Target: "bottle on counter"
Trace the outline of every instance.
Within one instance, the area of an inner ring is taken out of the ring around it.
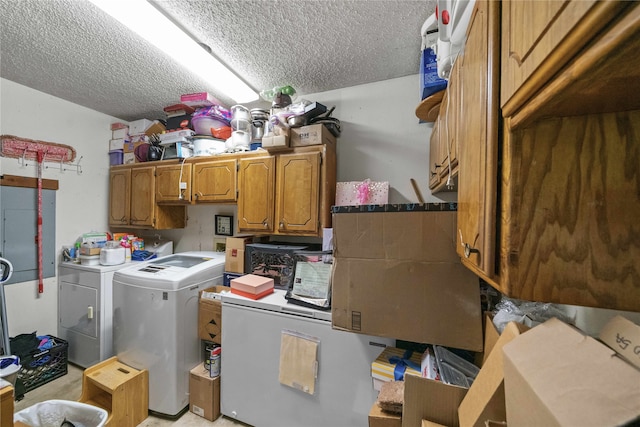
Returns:
[[[80,252],[81,244],[80,242],[76,242],[75,244],[74,263],[79,264],[80,262]]]

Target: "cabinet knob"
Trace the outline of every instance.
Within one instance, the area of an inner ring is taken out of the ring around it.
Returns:
[[[265,220],[263,223],[264,228],[268,228],[268,221]]]
[[[465,243],[464,246],[464,253],[466,258],[469,258],[472,252],[473,253],[478,253],[479,255],[480,251],[477,249],[473,248],[467,243]]]
[[[279,227],[281,230],[284,229],[284,221],[280,221],[279,226]]]

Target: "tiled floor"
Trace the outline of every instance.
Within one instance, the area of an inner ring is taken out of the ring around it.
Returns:
[[[39,402],[52,399],[60,399],[76,401],[79,399],[82,391],[82,369],[69,363],[68,368],[68,373],[64,376],[26,393],[23,399],[15,403],[15,412],[19,411]],[[247,427],[247,425],[238,422],[232,419],[222,416],[211,422],[188,411],[177,420],[171,420],[150,416],[142,423],[137,427],[167,427],[171,426],[194,427],[206,426],[225,427]]]

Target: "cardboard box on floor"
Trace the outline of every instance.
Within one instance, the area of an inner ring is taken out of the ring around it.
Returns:
[[[199,295],[198,314],[198,334],[200,339],[216,343],[221,345],[221,300],[217,299],[212,299],[202,298],[202,291]],[[206,292],[214,292],[218,293],[231,290],[229,289],[231,288],[218,285],[205,289]]]
[[[450,427],[463,426],[474,426],[485,427],[485,421],[506,421],[502,363],[502,349],[504,345],[512,340],[529,328],[524,325],[513,322],[508,323],[502,334],[498,335],[490,315],[485,315],[485,322],[484,361],[478,375],[469,389],[423,378],[410,379],[405,376],[405,401],[403,409],[403,427],[418,427],[423,419]]]
[[[526,325],[513,322],[509,322],[492,346],[491,342],[497,331],[493,325],[491,319],[487,317],[485,344],[491,346],[485,354],[488,354],[479,373],[459,406],[458,411],[459,424],[462,426],[485,427],[487,421],[502,422],[507,422],[506,413],[504,383],[503,358],[502,350],[505,345],[529,329]]]
[[[216,420],[220,415],[220,376],[213,378],[209,377],[209,372],[202,363],[190,371],[189,388],[189,407],[190,411],[210,421]]]
[[[402,419],[400,414],[396,414],[383,411],[375,401],[370,411],[368,418],[369,424],[368,422],[369,427],[402,427]]]
[[[332,327],[337,329],[416,342],[436,344],[475,351],[482,351],[482,321],[478,278],[461,263],[455,247],[457,242],[456,211],[433,211],[399,212],[350,212],[333,214],[334,244],[334,265],[332,279]]]
[[[557,319],[553,318],[533,328],[503,347],[504,360],[506,407],[508,424],[515,426],[597,426],[601,427],[625,425],[640,416],[640,371],[629,363],[617,356],[614,350]]]

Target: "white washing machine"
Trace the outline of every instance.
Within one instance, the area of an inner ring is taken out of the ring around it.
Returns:
[[[211,252],[183,252],[139,263],[115,272],[113,280],[113,329],[114,351],[120,361],[136,369],[147,369],[149,373],[149,410],[168,417],[177,417],[189,408],[189,373],[201,360],[197,321],[199,291],[214,285],[221,285],[225,261],[225,253]]]

